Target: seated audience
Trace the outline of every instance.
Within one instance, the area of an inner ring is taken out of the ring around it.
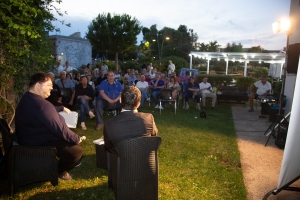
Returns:
[[[154,80],[157,72],[157,69],[155,68],[154,67],[152,71],[151,69],[150,75],[149,73],[151,80]]]
[[[172,72],[171,75],[172,76],[175,78],[175,82],[180,83],[180,81],[179,77],[177,77],[175,72]]]
[[[141,80],[136,83],[136,87],[140,90],[141,94],[142,98],[141,96],[140,108],[143,108],[144,104],[144,100],[147,100],[149,103],[150,99],[148,96],[148,91],[149,87],[148,82],[145,81],[145,76],[143,75],[141,75],[140,79]]]
[[[151,85],[151,79],[149,73],[146,73],[145,77],[145,81],[148,82],[148,85]]]
[[[152,96],[156,106],[155,107],[155,108],[162,109],[163,109],[163,107],[158,105],[158,98],[162,89],[164,88],[164,82],[165,81],[161,80],[161,77],[159,73],[156,73],[156,79],[152,80],[151,84],[153,88],[152,92]]]
[[[56,76],[59,76],[61,71],[65,70],[64,69],[62,65],[61,67],[60,61],[57,61],[57,65],[55,67],[54,72]]]
[[[79,83],[80,85],[80,76],[81,78],[80,72],[77,72],[75,75],[74,79],[75,83],[75,88]]]
[[[104,110],[110,107],[121,108],[120,100],[123,87],[118,81],[115,81],[114,74],[112,71],[109,71],[107,75],[107,80],[102,81],[102,82],[98,88],[99,93],[98,98],[96,102],[96,106],[95,110],[96,116],[96,130],[100,130],[102,129],[104,125],[103,116]]]
[[[253,112],[254,111],[253,106],[253,99],[257,99],[259,95],[260,96],[264,96],[270,93],[272,88],[271,84],[267,81],[267,77],[264,75],[262,75],[259,81],[256,82],[250,86],[250,93],[249,97],[250,103],[250,107],[249,112]],[[257,88],[256,92],[255,93],[255,88]]]
[[[56,83],[60,88],[72,88],[70,89],[74,90],[74,83],[71,79],[67,78],[66,73],[67,75],[66,71],[61,71],[60,75],[60,79],[57,80]]]
[[[134,73],[135,72],[130,72],[130,75],[127,80],[128,86],[130,86],[134,85],[135,79],[136,81],[136,77]]]
[[[103,80],[106,80],[108,78],[104,75],[104,71],[102,70],[101,69],[100,74],[96,81],[96,86],[99,86]]]
[[[129,77],[131,72],[131,69],[127,69],[127,72],[124,76],[124,77],[126,81]]]
[[[105,147],[107,149],[114,150],[112,142],[136,137],[151,136],[155,136],[158,134],[158,130],[154,121],[152,114],[148,113],[141,113],[136,110],[139,106],[141,98],[141,94],[138,88],[131,86],[126,86],[121,95],[122,109],[120,115],[106,121],[105,123],[103,135],[104,135]]]
[[[62,103],[62,97],[61,92],[59,87],[54,81],[54,77],[55,77],[53,73],[51,72],[50,71],[47,75],[49,76],[52,82],[53,86],[53,88],[50,93],[50,96],[45,99],[47,100],[55,106],[60,106],[64,105]]]
[[[122,80],[121,79],[121,75],[120,75],[118,70],[115,70],[115,80],[121,82]]]
[[[74,75],[72,74],[73,70],[73,67],[69,66],[69,62],[67,61],[66,60],[65,65],[64,71],[66,71],[66,73],[71,73],[69,74]]]
[[[200,92],[199,86],[196,82],[195,84],[194,77],[190,77],[185,89],[185,97],[186,109],[189,109],[189,104],[188,102],[189,98],[195,98],[197,103],[197,108],[198,110],[202,109],[200,107],[200,96],[198,94],[199,90]]]
[[[217,99],[216,93],[215,95],[212,91],[212,87],[211,84],[207,82],[208,78],[206,77],[204,77],[202,81],[199,85],[202,97],[203,107],[205,107],[206,97],[208,97],[212,98],[213,102],[212,100],[212,107],[213,109],[215,108],[215,104]]]
[[[181,88],[178,82],[175,82],[175,79],[172,75],[170,78],[169,84],[168,82],[167,88],[172,90],[172,99],[175,100],[177,99],[178,94],[181,89]]]
[[[85,71],[84,69],[84,74],[87,75],[92,75],[90,67],[90,63],[89,62],[86,66]]]
[[[23,145],[42,146],[55,146],[57,151],[58,165],[58,174],[60,179],[67,180],[71,180],[72,176],[67,172],[81,163],[81,158],[83,153],[83,149],[79,144],[81,140],[80,136],[70,130],[67,126],[63,117],[57,112],[61,111],[70,112],[70,110],[61,106],[54,106],[44,98],[49,97],[52,89],[52,83],[51,79],[47,74],[41,73],[37,73],[32,76],[29,81],[29,90],[22,97],[16,109],[16,116],[15,120],[16,132],[19,144]]]
[[[87,81],[90,86],[92,86],[92,87],[95,92],[95,85],[93,81],[91,79],[91,75],[87,75],[86,78],[87,76]]]
[[[80,109],[80,123],[82,131],[87,129],[85,123],[86,114],[88,113],[91,119],[95,117],[94,113],[92,112],[90,108],[95,95],[94,90],[88,83],[88,81],[87,76],[81,76],[80,81],[80,85],[77,87],[76,88],[72,96],[72,100],[71,100],[70,104],[73,105],[73,101]]]

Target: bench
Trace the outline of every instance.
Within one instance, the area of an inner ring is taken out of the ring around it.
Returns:
[[[218,105],[220,102],[237,103],[241,103],[245,105],[248,100],[248,89],[247,87],[231,86],[218,86],[217,89],[217,97]]]

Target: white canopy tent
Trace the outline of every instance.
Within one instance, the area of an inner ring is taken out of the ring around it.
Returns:
[[[245,63],[244,74],[244,76],[247,76],[247,64],[251,61],[255,61],[267,63],[271,63],[275,64],[276,63],[280,63],[281,65],[281,70],[285,60],[286,54],[284,53],[258,53],[238,52],[205,52],[193,51],[189,54],[190,56],[190,69],[192,69],[192,61],[193,57],[201,58],[207,60],[207,74],[209,74],[209,64],[210,60],[214,59],[220,61],[218,60],[223,60],[222,59],[226,61],[226,76],[228,73],[228,63],[229,61],[236,62]]]

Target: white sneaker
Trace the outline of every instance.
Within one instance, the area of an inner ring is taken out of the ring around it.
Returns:
[[[85,123],[86,122],[81,122],[81,128],[82,130],[86,130],[87,129]]]
[[[157,107],[160,109],[165,109],[161,106]]]
[[[150,100],[150,98],[147,98],[148,103]]]
[[[186,109],[189,109],[189,105],[186,105]]]
[[[159,105],[156,105],[155,108],[158,109],[159,107]]]
[[[200,106],[197,106],[197,110],[201,110]]]
[[[95,116],[93,112],[92,111],[89,111],[89,114],[88,112],[90,119],[93,119]]]

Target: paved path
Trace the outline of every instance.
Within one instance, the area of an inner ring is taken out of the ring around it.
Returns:
[[[275,144],[275,141],[272,137],[265,148],[265,144],[268,138],[263,134],[267,130],[271,123],[267,118],[259,118],[260,112],[260,108],[255,108],[253,112],[248,112],[248,109],[241,106],[232,106],[232,112],[238,141],[238,145],[241,156],[241,161],[245,184],[247,191],[247,196],[249,200],[257,200],[262,199],[267,192],[277,187],[283,153],[283,150],[279,149]],[[270,197],[270,199],[289,200],[300,199],[300,192],[283,191],[275,196]],[[300,187],[300,181],[297,181],[295,185],[296,186]]]

